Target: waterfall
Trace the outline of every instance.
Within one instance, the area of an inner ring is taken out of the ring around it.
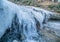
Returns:
[[[1,1],[1,4],[0,5],[3,4],[4,4],[2,8],[1,10],[0,8],[0,42],[48,42],[49,39],[45,37],[41,31],[39,30],[43,29],[45,23],[47,22],[51,15],[51,12],[45,10],[35,7],[23,6],[19,6],[11,2],[7,1]],[[3,3],[3,2],[4,2],[5,3]],[[47,41],[47,39],[48,39],[48,40]],[[52,40],[52,42],[53,42],[53,41]]]

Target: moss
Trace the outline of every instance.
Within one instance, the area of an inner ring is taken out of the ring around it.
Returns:
[[[60,10],[56,10],[56,12],[60,13]]]
[[[50,5],[47,7],[55,11],[56,12],[60,13],[60,3],[57,5]]]

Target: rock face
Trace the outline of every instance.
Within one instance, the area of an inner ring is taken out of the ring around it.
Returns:
[[[58,27],[60,26],[60,25],[58,25],[54,24],[55,22],[52,24],[51,25],[52,21],[50,24],[50,20],[48,19],[52,18],[53,13],[40,8],[29,6],[19,6],[6,0],[2,0],[4,1],[0,1],[0,6],[1,4],[0,11],[0,42],[60,42],[60,37],[59,33],[60,31],[58,31],[56,30],[60,28],[57,28]],[[55,25],[57,27],[56,28],[54,27]],[[58,23],[60,24],[60,22]],[[54,28],[52,28],[53,26]]]

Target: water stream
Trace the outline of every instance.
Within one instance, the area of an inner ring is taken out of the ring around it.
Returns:
[[[0,5],[2,4],[2,6],[0,7],[0,42],[55,42],[56,41],[50,38],[47,37],[43,34],[43,32],[42,32],[43,30],[42,29],[44,29],[44,24],[46,24],[51,16],[52,13],[50,12],[36,7],[29,7],[29,6],[19,6],[15,4],[6,0],[0,1],[1,4]],[[3,7],[2,7],[3,6]],[[42,31],[41,30],[42,30]]]

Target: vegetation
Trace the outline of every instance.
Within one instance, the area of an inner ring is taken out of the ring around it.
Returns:
[[[39,1],[33,0],[9,0],[11,1],[18,4],[23,5],[27,5],[34,6],[41,7],[45,9],[45,7],[48,11],[49,9],[49,8],[53,11],[60,13],[60,2],[58,5],[54,5],[54,4],[48,6],[48,7],[44,5],[41,5],[40,1],[38,0]],[[46,4],[50,4],[48,3],[46,2]],[[43,4],[45,4],[44,2]]]
[[[22,5],[22,4],[25,5],[29,5],[36,6],[37,3],[36,0],[9,0],[11,1],[18,4],[18,3]]]
[[[60,13],[60,3],[57,5],[49,5],[48,7],[53,10],[59,13]]]

